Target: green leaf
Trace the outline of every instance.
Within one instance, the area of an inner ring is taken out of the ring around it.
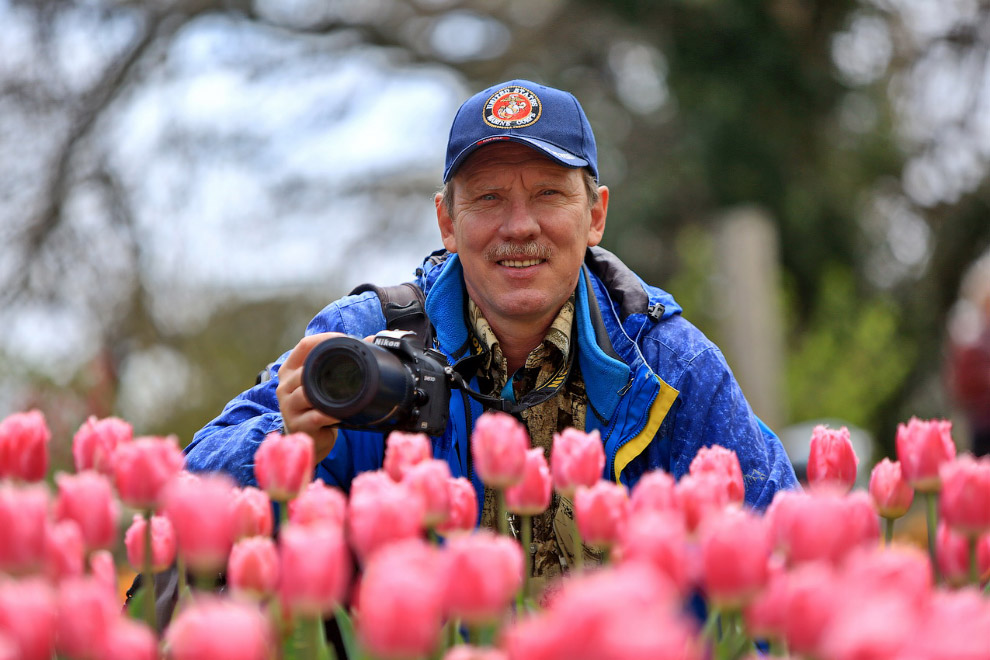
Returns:
[[[342,640],[347,657],[353,659],[357,659],[362,657],[356,638],[355,629],[351,618],[345,609],[338,605],[335,609],[335,616],[341,635]]]
[[[144,602],[147,591],[143,586],[137,590],[134,595],[127,604],[127,614],[130,618],[144,622]]]

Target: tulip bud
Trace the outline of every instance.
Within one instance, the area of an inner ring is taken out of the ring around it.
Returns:
[[[46,574],[55,583],[69,577],[76,577],[82,575],[84,571],[84,555],[85,551],[83,537],[78,525],[72,520],[64,520],[48,526],[46,536],[46,548],[45,552]]]
[[[677,499],[674,479],[666,472],[662,470],[654,470],[643,475],[632,489],[630,496],[630,510],[631,514],[647,511],[659,512],[668,511],[680,511],[679,503]]]
[[[431,441],[427,435],[420,433],[408,433],[397,431],[392,431],[387,438],[383,467],[384,471],[396,482],[401,481],[410,467],[418,463],[432,458]]]
[[[385,660],[426,657],[432,653],[438,644],[443,616],[443,582],[441,578],[441,555],[432,547],[417,539],[409,539],[392,545],[379,552],[370,560],[362,577],[358,600],[360,604],[357,616],[357,631],[363,647],[375,657]]]
[[[470,481],[463,477],[447,479],[447,487],[450,506],[447,519],[444,523],[437,527],[437,531],[445,535],[471,532],[477,524],[478,512],[478,504],[476,492]]]
[[[912,417],[907,425],[899,424],[897,428],[896,441],[897,453],[905,479],[918,492],[937,492],[941,486],[939,472],[941,465],[955,458],[956,448],[951,436],[951,422],[944,420],[923,421]]]
[[[49,458],[48,445],[51,435],[43,415],[38,409],[23,413],[15,413],[0,421],[0,478],[7,477],[28,482],[36,482],[44,478],[48,468]]]
[[[281,530],[279,538],[279,563],[281,574],[279,585],[279,595],[284,607],[294,614],[313,617],[328,615],[342,600],[350,583],[351,573],[350,557],[342,529],[335,525],[323,523],[302,527],[290,525]]]
[[[60,655],[80,660],[102,660],[101,654],[105,644],[105,640],[108,629],[119,617],[119,607],[112,591],[108,591],[103,583],[92,577],[66,579],[58,587],[58,625],[56,639],[56,648]]]
[[[693,574],[689,553],[687,533],[683,517],[678,511],[655,511],[647,510],[631,514],[619,537],[619,541],[614,553],[616,558],[621,564],[642,562],[650,565],[669,578],[672,584],[681,595],[686,595],[695,578]]]
[[[58,493],[55,505],[55,519],[60,520],[73,520],[79,526],[87,551],[110,548],[116,544],[119,507],[113,495],[112,486],[106,477],[94,471],[86,471],[73,475],[60,472],[56,477]]]
[[[289,502],[288,509],[289,521],[297,525],[306,525],[319,522],[324,522],[343,527],[346,521],[347,500],[344,494],[338,489],[327,485],[321,480],[311,481],[297,498]]]
[[[982,458],[978,460],[967,454],[942,465],[940,472],[942,489],[939,501],[941,518],[957,532],[968,537],[975,537],[990,532],[990,458]]]
[[[119,445],[131,442],[133,435],[132,426],[125,421],[114,417],[99,419],[91,415],[79,428],[73,438],[73,454],[76,471],[93,470],[112,478],[114,473],[113,466],[114,453]]]
[[[886,457],[875,465],[872,471],[869,487],[869,493],[875,509],[880,516],[891,520],[901,517],[907,513],[913,501],[914,491],[903,477],[901,464]]]
[[[165,634],[165,641],[170,660],[201,660],[205,658],[212,660],[268,660],[274,656],[274,633],[268,620],[255,604],[211,597],[200,597],[185,607],[178,613]]]
[[[158,641],[154,634],[145,624],[128,618],[121,617],[110,624],[106,634],[100,656],[101,660],[157,660],[159,656],[158,651]]]
[[[718,445],[713,445],[699,449],[689,468],[689,474],[696,476],[702,474],[711,474],[717,476],[722,483],[727,495],[726,503],[733,502],[741,505],[745,499],[745,492],[744,481],[738,457],[733,451]]]
[[[0,581],[0,634],[6,635],[16,650],[14,657],[20,660],[49,660],[54,656],[56,631],[58,624],[58,612],[55,595],[50,585],[40,578],[28,578],[20,580],[8,580]]]
[[[449,540],[445,549],[448,557],[445,598],[448,612],[455,618],[459,618],[469,624],[482,624],[497,621],[522,585],[524,559],[519,544],[510,538],[484,530],[472,534],[454,537]]]
[[[270,536],[273,531],[273,515],[271,502],[266,493],[252,486],[242,488],[235,488],[231,502],[234,534],[234,540],[255,536]]]
[[[163,509],[175,531],[178,553],[192,572],[203,575],[222,570],[233,543],[233,526],[232,503],[234,495],[234,482],[225,475],[214,473],[200,476],[189,474],[174,480],[167,486],[163,495]]]
[[[384,472],[366,473],[360,475],[352,482],[351,495],[348,506],[348,537],[356,553],[364,564],[373,553],[388,544],[403,539],[420,536],[423,531],[422,525],[424,504],[421,498],[412,496],[404,484],[393,482]]]
[[[608,548],[616,543],[628,517],[628,497],[624,485],[602,480],[590,488],[579,486],[575,492],[574,505],[574,518],[584,543],[590,547]]]
[[[269,537],[256,536],[239,540],[233,547],[228,562],[227,579],[235,593],[246,593],[255,598],[263,598],[274,593],[278,583],[279,573],[279,560],[278,553],[274,540]]]
[[[459,645],[451,648],[443,657],[443,660],[508,660],[508,656],[504,652],[497,649],[486,647],[479,647],[464,645]]]
[[[675,494],[685,521],[688,531],[693,534],[707,517],[718,513],[729,506],[738,506],[738,502],[730,499],[731,481],[726,479],[724,475],[713,472],[700,472],[696,474],[688,474],[684,476],[676,483]]]
[[[46,525],[48,510],[48,491],[44,486],[38,485],[15,487],[9,484],[0,483],[0,570],[15,575],[23,575],[40,568],[40,562],[45,557],[46,537]]]
[[[551,453],[551,470],[555,489],[566,497],[573,498],[574,492],[578,486],[590,487],[602,479],[605,462],[605,456],[599,432],[596,430],[586,433],[573,428],[568,428],[554,435]]]
[[[425,529],[434,528],[445,522],[449,514],[450,503],[447,482],[452,478],[448,464],[444,461],[436,459],[431,459],[412,466],[407,470],[403,482],[409,491],[422,500],[424,509],[422,524]]]
[[[522,481],[525,464],[525,454],[530,445],[528,434],[524,426],[509,414],[490,412],[480,416],[476,422],[471,440],[471,449],[475,469],[483,482],[492,488],[504,488]]]
[[[175,531],[169,517],[155,515],[151,519],[151,569],[155,572],[161,572],[170,567],[175,558],[177,545]],[[128,560],[134,569],[140,572],[144,570],[144,564],[146,556],[145,542],[147,521],[142,515],[134,514],[132,525],[126,531],[124,539]]]
[[[834,487],[843,492],[851,490],[855,482],[858,463],[858,458],[855,453],[848,428],[844,426],[837,430],[833,430],[823,425],[817,425],[813,430],[810,443],[807,473],[809,484],[814,487]]]
[[[119,446],[114,454],[113,461],[116,488],[122,501],[133,508],[145,511],[155,510],[158,506],[163,488],[173,477],[181,471],[185,460],[174,436],[167,437],[140,437]]]
[[[959,587],[966,584],[970,578],[970,546],[968,538],[964,535],[954,530],[944,521],[939,521],[936,537],[936,555],[940,573],[948,584]],[[990,577],[990,534],[986,534],[977,538],[977,567],[978,577],[982,581]]]
[[[275,501],[284,502],[295,498],[306,484],[312,479],[314,468],[314,451],[312,438],[303,432],[286,435],[274,432],[267,435],[258,448],[254,457],[255,462],[254,469],[259,486]]]
[[[541,514],[550,506],[553,484],[549,466],[547,462],[542,448],[537,447],[527,450],[523,474],[523,480],[518,484],[508,487],[505,492],[506,508],[512,514],[533,516]]]
[[[118,582],[117,578],[116,567],[113,556],[109,550],[103,549],[92,552],[89,556],[89,573],[96,583],[103,586],[105,590],[112,598],[116,599],[118,588]]]
[[[766,584],[768,577],[768,564],[772,548],[771,541],[764,519],[738,509],[730,509],[717,516],[713,516],[704,523],[701,536],[701,557],[706,593],[717,606],[738,608],[749,602]]]

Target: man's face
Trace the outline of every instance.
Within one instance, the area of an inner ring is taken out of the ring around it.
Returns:
[[[449,215],[438,194],[436,201],[439,226],[445,248],[460,255],[468,293],[496,331],[512,328],[514,333],[531,324],[534,330],[544,330],[574,290],[586,248],[599,244],[604,230],[608,197],[608,188],[599,187],[600,197],[596,203],[590,204],[581,170],[563,167],[530,148],[513,142],[499,142],[479,149],[462,165],[453,179],[453,213]]]

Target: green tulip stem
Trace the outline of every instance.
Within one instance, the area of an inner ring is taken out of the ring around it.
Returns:
[[[890,546],[892,542],[893,536],[894,519],[892,518],[884,517],[884,525],[885,533],[884,537],[885,541],[885,546]]]
[[[532,571],[532,555],[531,551],[532,539],[532,520],[530,515],[521,515],[521,539],[524,558],[524,569],[521,601],[520,605],[524,603],[526,598],[530,596],[529,591],[530,579]],[[520,615],[523,609],[520,608]]]
[[[508,521],[508,513],[506,507],[505,492],[503,488],[497,488],[497,517],[499,534],[505,536],[509,536]]]
[[[144,512],[145,523],[144,538],[144,553],[142,573],[145,585],[144,602],[144,615],[145,621],[154,632],[158,633],[155,607],[156,599],[154,577],[152,567],[152,519],[153,511],[149,509]]]
[[[936,584],[941,584],[941,579],[940,572],[938,567],[936,549],[937,509],[938,496],[937,492],[926,492],[924,494],[927,506],[927,525],[928,547],[934,580]]]

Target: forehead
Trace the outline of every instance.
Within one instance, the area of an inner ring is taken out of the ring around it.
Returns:
[[[506,176],[525,171],[549,180],[565,180],[573,177],[578,183],[581,179],[580,170],[563,166],[534,149],[515,142],[506,141],[491,144],[481,147],[470,156],[459,169],[454,177],[468,185],[478,185],[499,176]]]

